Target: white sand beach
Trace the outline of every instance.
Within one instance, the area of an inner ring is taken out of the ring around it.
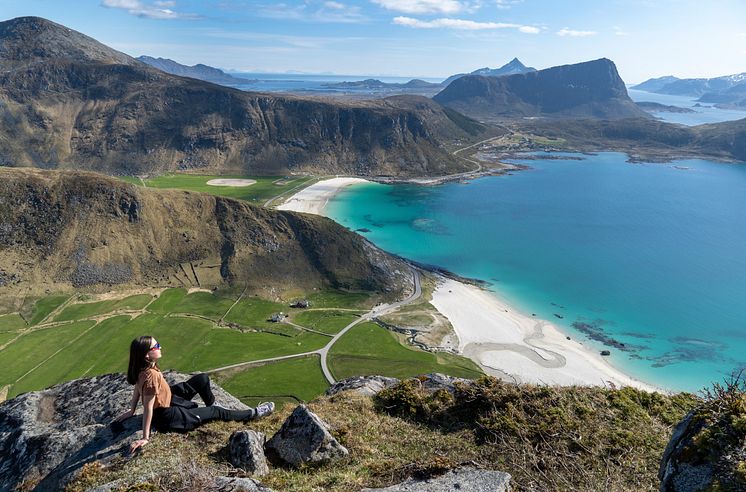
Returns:
[[[519,312],[499,299],[493,294],[475,286],[444,278],[434,293],[431,303],[450,320],[459,338],[459,351],[481,365],[487,373],[517,382],[555,385],[580,385],[631,386],[650,391],[664,391],[653,386],[634,379],[618,370],[598,354],[574,340],[570,340],[549,322]]]
[[[343,177],[337,177],[318,182],[302,190],[291,197],[282,204],[277,207],[278,210],[286,210],[309,213],[319,215],[323,215],[323,211],[331,198],[342,189],[353,184],[369,182],[367,180],[359,178]]]

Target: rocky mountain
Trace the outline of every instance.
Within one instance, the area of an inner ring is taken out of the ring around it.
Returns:
[[[666,86],[668,84],[680,80],[680,79],[674,76],[662,76],[664,77],[652,78],[639,84],[629,87],[632,89],[644,91],[649,92],[656,92]]]
[[[736,74],[712,78],[695,78],[681,79],[670,76],[648,80],[631,88],[634,89],[663,94],[676,95],[695,97],[700,97],[706,94],[717,94],[725,92],[733,87],[746,82],[746,73]]]
[[[453,75],[444,80],[441,85],[446,86],[453,81],[466,75],[479,75],[493,77],[498,77],[508,75],[523,74],[521,73],[536,72],[535,68],[526,66],[517,58],[515,58],[501,67],[496,69],[493,69],[486,67],[475,70],[468,74],[462,73]]]
[[[167,170],[203,168],[219,171],[229,169],[247,174],[284,174],[290,171],[357,174],[416,175],[442,174],[473,168],[471,164],[451,154],[444,145],[451,141],[476,139],[485,128],[423,97],[403,96],[371,101],[335,101],[244,92],[198,80],[166,74],[69,29],[43,19],[24,17],[0,23],[0,116],[4,123],[0,132],[0,165],[90,169],[113,174],[159,173]]]
[[[181,64],[170,59],[162,58],[156,58],[148,56],[138,56],[137,60],[167,73],[180,76],[193,78],[217,84],[230,86],[253,83],[255,80],[232,76],[216,68],[202,64],[198,64],[191,66]]]
[[[324,287],[395,293],[410,283],[409,270],[403,262],[380,251],[361,237],[323,217],[264,209],[245,202],[203,194],[141,188],[114,178],[88,172],[0,168],[0,271],[15,278],[19,284],[36,289],[47,287],[63,290],[72,287],[127,285],[207,287],[234,284],[249,286],[257,290]]]
[[[562,66],[521,74],[498,77],[487,77],[476,75],[468,75],[455,80],[433,98],[438,102],[474,118],[485,120],[521,117],[585,118],[612,119],[635,117],[647,117],[646,113],[638,108],[630,98],[613,62],[606,58],[583,63]]]

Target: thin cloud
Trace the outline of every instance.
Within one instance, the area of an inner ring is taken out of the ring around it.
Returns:
[[[519,4],[523,2],[523,0],[495,0],[495,3],[498,9],[508,9],[512,8],[512,6]]]
[[[564,37],[585,37],[594,36],[598,34],[596,31],[588,31],[572,30],[568,28],[564,28],[557,32],[557,35]]]
[[[268,18],[311,22],[334,23],[360,23],[369,20],[361,12],[360,7],[354,6],[348,6],[339,2],[333,1],[327,1],[319,8],[313,10],[309,4],[304,4],[296,6],[290,6],[283,3],[263,6],[257,12],[260,16]]]
[[[196,14],[177,12],[168,7],[175,7],[176,1],[156,1],[151,3],[147,3],[139,0],[101,0],[101,6],[109,8],[126,10],[129,14],[145,18],[164,20],[186,19],[187,20],[198,19],[202,17]]]
[[[449,14],[454,14],[470,8],[470,5],[465,2],[454,0],[372,0],[372,2],[386,9],[409,14],[428,14],[432,13]]]
[[[614,34],[618,36],[628,36],[629,34],[629,32],[624,31],[621,27],[617,26],[615,26],[613,27],[614,31]]]
[[[428,21],[408,17],[400,16],[393,19],[394,24],[421,29],[431,29],[444,28],[460,30],[483,30],[506,29],[516,29],[523,33],[534,34],[539,33],[540,29],[533,26],[527,26],[509,23],[483,22],[468,20],[448,18],[441,18]]]

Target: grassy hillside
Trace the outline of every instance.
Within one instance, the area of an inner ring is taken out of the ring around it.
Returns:
[[[0,282],[0,297],[6,292],[58,290],[72,287],[107,287],[115,284],[184,287],[207,287],[235,285],[269,291],[308,290],[327,287],[395,296],[404,289],[411,288],[409,269],[403,262],[376,249],[361,237],[323,217],[268,210],[246,202],[207,194],[145,188],[93,173],[0,168],[0,230],[8,232],[0,236],[0,278],[13,278],[14,282]],[[157,179],[156,184],[171,181],[193,181],[195,176]],[[280,186],[266,182],[263,187]],[[198,177],[201,187],[205,177]]]
[[[44,297],[24,309],[34,316],[24,318],[23,313],[15,312],[0,315],[0,389],[6,388],[9,399],[25,391],[34,391],[65,381],[87,376],[126,371],[129,342],[142,334],[154,335],[163,346],[162,368],[185,372],[208,371],[235,364],[315,351],[329,343],[333,335],[376,304],[377,297],[331,291],[315,291],[304,297],[323,300],[309,310],[289,308],[292,297],[279,301],[264,299],[245,291],[195,291],[175,289],[147,289],[147,293],[93,296],[85,294]],[[368,374],[388,368],[388,374],[401,377],[431,372],[476,376],[482,373],[472,362],[460,357],[448,355],[439,356],[401,345],[389,332],[368,322],[361,330],[352,330],[341,339],[339,351],[334,345],[334,357],[343,357],[345,362],[337,366],[342,377],[354,374]],[[323,393],[329,386],[322,373],[318,353],[296,358],[220,371],[212,376],[248,405],[273,398],[279,403],[307,401]],[[285,323],[273,323],[267,319],[276,312],[289,313]]]

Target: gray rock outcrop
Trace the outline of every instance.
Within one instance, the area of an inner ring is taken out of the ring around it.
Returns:
[[[266,439],[263,433],[250,430],[242,430],[234,432],[229,441],[229,448],[230,460],[234,467],[240,468],[255,475],[260,476],[267,474],[269,470],[264,452],[264,446]]]
[[[278,432],[267,442],[265,449],[270,459],[280,461],[296,467],[306,463],[322,463],[339,459],[349,454],[348,450],[343,446],[330,434],[328,425],[304,405],[299,405],[286,420]]]
[[[86,464],[97,460],[105,464],[113,458],[127,453],[129,444],[138,437],[142,424],[141,413],[123,422],[123,428],[115,433],[109,426],[113,419],[129,407],[133,389],[122,374],[109,374],[91,378],[79,379],[36,392],[25,393],[0,405],[0,471],[0,490],[13,490],[26,479],[38,483],[34,490],[60,490]],[[212,385],[217,404],[232,409],[247,409],[245,405],[220,388]],[[185,380],[189,375],[165,372],[166,379],[172,384]]]
[[[441,476],[424,480],[418,480],[411,478],[399,484],[383,488],[366,488],[361,492],[449,492],[456,491],[483,492],[509,492],[511,475],[503,472],[488,470],[482,470],[465,468],[465,469],[452,470]]]
[[[346,391],[353,391],[364,396],[373,396],[385,389],[393,386],[399,382],[399,379],[389,377],[373,375],[374,376],[355,376],[341,380],[333,384],[325,393],[330,396]]]
[[[272,489],[266,487],[257,481],[250,478],[228,477],[217,477],[205,490],[209,492],[272,492]]]

